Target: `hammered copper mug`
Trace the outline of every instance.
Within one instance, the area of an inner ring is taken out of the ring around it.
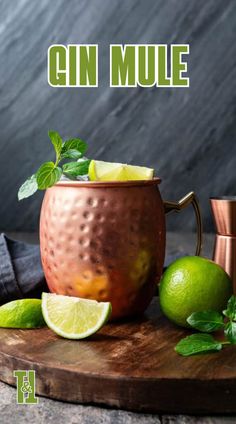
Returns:
[[[61,181],[46,191],[42,207],[40,221],[40,241],[42,264],[50,292],[66,295],[75,296],[102,301],[110,301],[112,305],[112,317],[117,318],[134,315],[144,311],[152,299],[156,285],[159,281],[163,270],[165,251],[166,230],[165,225],[165,212],[178,211],[192,203],[196,214],[198,235],[196,254],[200,255],[202,235],[202,228],[200,212],[195,194],[191,192],[179,202],[163,202],[158,187],[160,179],[156,178],[148,181],[99,182],[81,181]]]
[[[210,202],[216,229],[215,243],[214,245],[213,260],[218,264],[224,268],[231,278],[233,283],[233,291],[236,295],[236,196],[223,196],[221,197],[211,197]]]

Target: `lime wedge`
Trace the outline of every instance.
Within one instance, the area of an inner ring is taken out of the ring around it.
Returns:
[[[0,327],[11,328],[35,328],[45,326],[45,322],[43,318],[41,307],[41,299],[20,299],[7,303],[0,307]]]
[[[69,339],[83,339],[97,332],[107,321],[111,313],[111,304],[108,302],[98,302],[94,300],[83,299],[75,297],[66,296],[49,293],[42,293],[42,309],[44,318],[49,328],[59,335]]]
[[[154,170],[150,168],[129,165],[125,164],[117,163],[113,163],[101,161],[91,160],[89,167],[89,179],[92,181],[117,181],[140,180],[148,180],[152,179],[154,174]]]

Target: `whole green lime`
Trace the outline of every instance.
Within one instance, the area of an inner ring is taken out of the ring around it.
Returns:
[[[159,292],[160,298],[160,305],[163,312],[171,321],[181,326],[188,327],[186,320],[192,313],[205,310],[213,310],[221,312],[226,306],[228,300],[232,293],[232,283],[227,273],[218,265],[211,260],[196,256],[187,256],[176,260],[170,265],[164,273],[160,282]]]

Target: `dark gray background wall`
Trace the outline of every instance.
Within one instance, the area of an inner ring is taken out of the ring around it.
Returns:
[[[48,129],[56,129],[63,136],[79,136],[89,142],[89,156],[109,161],[120,161],[154,167],[163,180],[161,190],[164,198],[177,199],[190,190],[195,190],[200,198],[206,231],[213,229],[208,202],[209,195],[236,194],[236,42],[236,0],[231,0],[60,0],[0,0],[0,200],[0,230],[36,230],[42,193],[19,203],[17,199],[17,189],[24,180],[35,171],[42,161],[54,158],[47,134]],[[190,88],[181,89],[135,88],[109,88],[109,45],[113,43],[190,43],[190,53],[188,61]],[[53,88],[47,84],[47,48],[54,43],[99,43],[99,87],[83,89]],[[169,220],[169,228],[187,230],[194,228],[194,219],[190,211]]]

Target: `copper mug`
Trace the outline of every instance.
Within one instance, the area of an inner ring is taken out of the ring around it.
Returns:
[[[213,256],[213,260],[217,263],[224,268],[231,278],[233,283],[233,290],[236,295],[236,196],[224,196],[220,197],[214,197],[210,198],[211,207],[216,228],[216,232]]]
[[[192,203],[196,214],[198,237],[196,255],[200,254],[202,238],[202,228],[200,212],[195,194],[191,192],[178,202],[163,202],[158,188],[159,178],[147,181],[96,182],[84,181],[61,181],[46,191],[41,210],[40,225],[40,243],[42,264],[50,292],[102,301],[110,301],[112,305],[112,317],[117,318],[135,315],[144,311],[152,299],[156,285],[159,281],[162,273],[165,254],[165,243],[166,237],[165,214],[174,211],[179,211]]]

